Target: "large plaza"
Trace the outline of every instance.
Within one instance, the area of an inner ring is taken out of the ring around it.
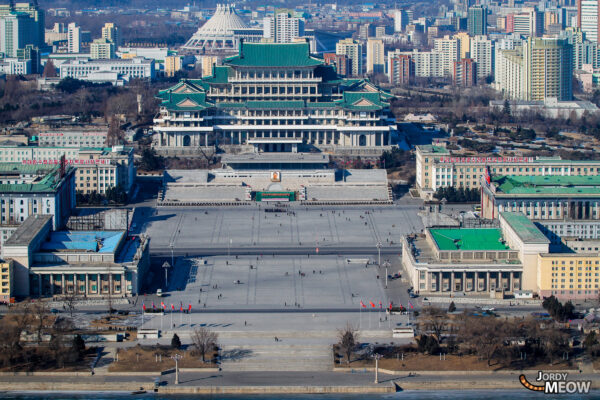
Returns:
[[[228,208],[184,209],[180,208],[164,209],[148,209],[136,211],[135,220],[136,225],[151,237],[151,251],[168,248],[172,244],[174,248],[223,248],[223,254],[227,254],[227,248],[266,246],[306,246],[324,248],[332,246],[373,246],[372,254],[376,252],[375,246],[379,241],[386,247],[399,245],[401,236],[409,233],[420,232],[423,227],[421,219],[417,214],[420,206],[408,204],[401,207],[306,207],[294,206],[286,208],[284,212],[265,212],[265,206],[257,205],[237,208]]]

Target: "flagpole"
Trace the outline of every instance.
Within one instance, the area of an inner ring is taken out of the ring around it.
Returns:
[[[170,318],[171,316],[171,328],[173,325],[173,307],[170,314],[171,314]]]
[[[362,299],[359,304],[359,330],[362,330]]]

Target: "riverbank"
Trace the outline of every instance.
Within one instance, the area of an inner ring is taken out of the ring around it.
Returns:
[[[340,372],[326,371],[304,372],[226,372],[222,371],[200,372],[180,372],[180,385],[174,385],[174,374],[118,375],[114,374],[97,376],[49,375],[38,374],[30,375],[0,375],[0,391],[28,391],[61,392],[74,391],[131,392],[141,390],[152,392],[157,378],[160,384],[157,392],[165,394],[309,394],[378,394],[407,390],[459,390],[522,389],[518,379],[519,371],[512,373],[483,373],[465,372],[461,374],[427,373],[414,375],[406,373],[389,375],[380,371],[378,384],[374,384],[374,372],[366,370]],[[577,373],[571,372],[568,379],[581,380],[592,380],[592,389],[600,389],[600,379],[596,373]],[[536,372],[526,371],[530,382],[535,380]]]

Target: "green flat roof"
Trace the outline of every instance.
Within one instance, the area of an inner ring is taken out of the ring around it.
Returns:
[[[509,250],[508,246],[500,241],[502,238],[501,230],[496,228],[468,229],[458,228],[441,228],[429,230],[439,249],[445,251],[465,250],[469,251],[484,250]]]
[[[38,193],[46,193],[55,191],[62,181],[58,176],[60,170],[60,166],[55,164],[49,165],[32,165],[16,163],[0,163],[0,174],[16,173],[43,176],[39,179],[32,183],[6,184],[0,184],[0,193],[13,193],[17,192]],[[73,167],[67,167],[68,172]]]
[[[421,145],[416,147],[420,148],[423,152],[433,153],[448,154],[449,154],[449,151],[445,147],[433,145]]]
[[[302,66],[315,66],[322,65],[323,61],[310,56],[310,50],[308,42],[300,42],[298,43],[242,43],[239,54],[228,58],[224,60],[225,65],[240,66],[285,67]]]
[[[491,179],[496,186],[496,194],[504,194],[513,195],[520,194],[543,195],[586,195],[584,194],[596,195],[600,194],[600,176],[522,176],[508,175],[506,176],[495,176]]]
[[[501,215],[516,233],[523,242],[528,243],[550,243],[549,239],[542,233],[536,225],[521,212],[501,212]]]
[[[48,173],[59,169],[59,166],[56,164],[26,164],[15,162],[4,162],[0,164],[0,173],[4,174],[8,173],[29,174],[39,174]]]

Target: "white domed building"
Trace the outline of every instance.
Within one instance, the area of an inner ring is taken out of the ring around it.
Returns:
[[[238,50],[240,38],[247,42],[260,42],[264,31],[260,28],[252,28],[236,13],[233,5],[227,4],[218,4],[214,14],[188,41],[181,49],[185,52],[196,54],[205,54],[229,52],[234,53]]]

